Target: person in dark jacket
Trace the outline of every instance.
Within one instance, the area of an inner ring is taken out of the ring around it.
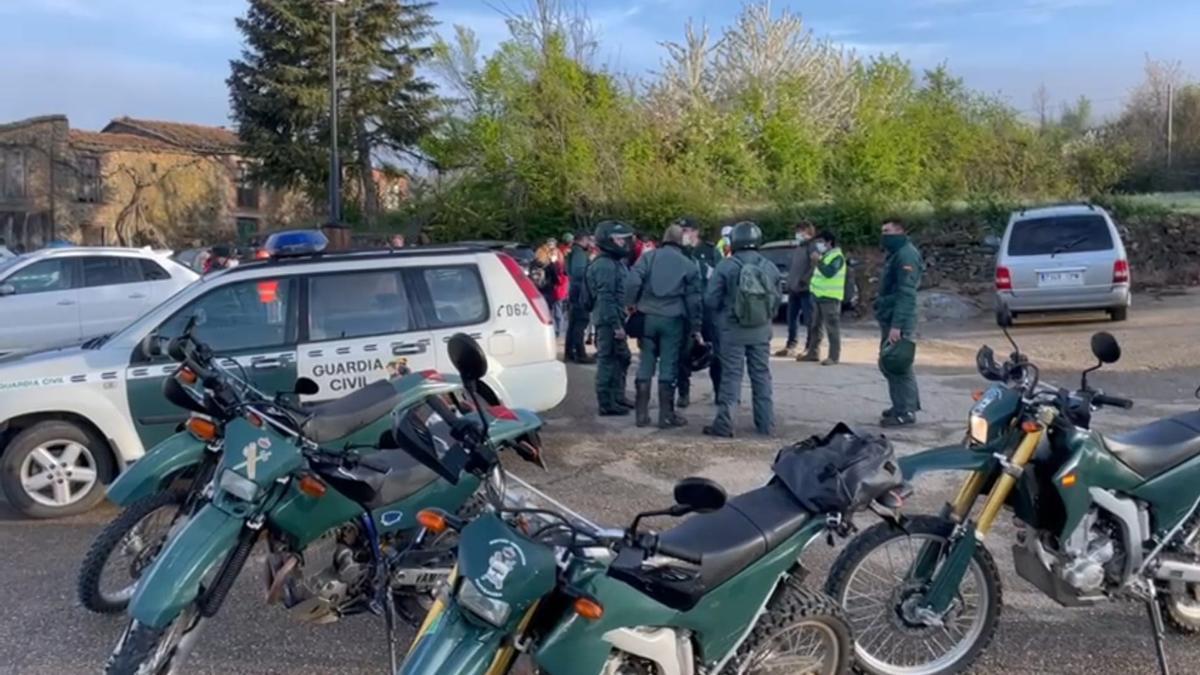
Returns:
[[[811,223],[802,222],[796,225],[795,236],[797,244],[792,252],[786,284],[788,294],[787,317],[787,340],[784,348],[776,352],[775,356],[781,357],[794,356],[798,345],[800,322],[804,323],[806,330],[805,342],[807,351],[811,351],[811,347],[808,343],[812,328],[815,313],[813,300],[810,290],[810,281],[813,273],[812,250],[812,239],[815,233],[815,228]]]
[[[683,427],[687,421],[675,413],[675,391],[680,355],[686,342],[699,337],[701,326],[701,291],[698,268],[683,251],[683,228],[673,223],[666,230],[661,247],[645,251],[630,272],[625,287],[625,305],[634,307],[644,318],[644,334],[639,339],[640,358],[635,383],[635,410],[637,427],[650,425],[649,407],[652,380],[657,365],[659,376],[659,428]]]
[[[753,419],[758,434],[769,435],[774,432],[774,424],[769,345],[772,333],[772,321],[780,301],[780,274],[778,268],[757,251],[763,237],[760,228],[752,222],[740,222],[730,232],[731,255],[718,264],[705,290],[705,303],[714,313],[719,331],[719,357],[722,362],[717,414],[711,425],[704,427],[703,434],[730,438],[734,435],[733,412],[738,403],[743,372],[748,371],[752,392]]]
[[[624,290],[628,269],[625,264],[631,244],[632,231],[626,224],[616,221],[604,221],[597,225],[595,237],[600,253],[588,266],[585,277],[587,302],[592,306],[592,322],[595,328],[597,351],[596,390],[599,412],[601,416],[627,415],[632,407],[624,405],[625,380],[631,357],[624,326],[626,315],[624,301]]]
[[[880,325],[881,341],[879,368],[887,380],[892,406],[882,413],[881,425],[890,427],[915,424],[917,412],[921,409],[918,386],[913,369],[916,348],[917,294],[924,269],[924,264],[920,254],[908,237],[904,223],[898,219],[890,219],[881,226],[881,244],[887,254],[880,278],[879,293],[875,302],[875,317]]]
[[[713,269],[703,249],[699,229],[694,220],[685,217],[676,220],[674,224],[678,225],[682,231],[683,241],[682,250],[697,268],[698,278],[701,294],[701,331],[699,340],[686,340],[680,354],[680,359],[676,377],[677,400],[676,405],[677,409],[687,409],[690,405],[692,365],[691,350],[695,342],[707,343],[711,348],[714,342],[712,323],[710,313],[703,308],[703,293],[708,279]],[[714,396],[716,391],[718,379],[714,378]],[[709,245],[709,250],[715,257],[715,249]],[[711,359],[709,368],[712,369],[712,363],[718,359]]]
[[[568,314],[567,331],[565,343],[565,361],[591,365],[596,360],[586,354],[585,335],[589,322],[589,310],[580,303],[580,295],[584,285],[586,272],[590,260],[591,234],[586,232],[580,232],[575,235],[569,251],[566,256],[566,271],[569,279],[567,309]]]

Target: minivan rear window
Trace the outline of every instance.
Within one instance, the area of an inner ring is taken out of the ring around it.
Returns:
[[[1020,220],[1013,224],[1008,246],[1008,256],[1024,256],[1047,255],[1112,250],[1114,246],[1111,232],[1106,219],[1098,215],[1071,215]]]

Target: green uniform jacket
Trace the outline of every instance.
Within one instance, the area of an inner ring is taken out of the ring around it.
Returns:
[[[883,330],[899,328],[905,338],[912,339],[917,324],[917,293],[924,268],[924,264],[920,254],[911,241],[907,241],[904,245],[886,258],[880,282],[879,294],[875,302],[875,316]]]
[[[624,303],[624,288],[628,271],[622,259],[616,258],[609,254],[602,254],[590,263],[586,271],[586,282],[594,304],[592,315],[592,323],[597,327],[622,327],[625,319]]]
[[[661,248],[644,254],[629,273],[625,286],[625,306],[635,305],[644,314],[671,318],[682,317],[687,321],[689,333],[699,333],[701,326],[702,288],[697,264],[688,258],[679,246],[668,244]]]
[[[584,283],[587,270],[590,261],[587,249],[578,245],[573,245],[566,258],[566,269],[569,280],[569,299],[573,302],[577,300]]]
[[[753,344],[769,342],[772,334],[772,326],[770,322],[763,326],[750,328],[740,326],[733,314],[741,267],[738,263],[758,265],[765,270],[772,294],[773,316],[781,301],[780,288],[781,276],[777,266],[754,250],[741,250],[718,263],[705,291],[705,305],[715,318],[716,325],[722,336],[722,345],[726,339],[732,344]]]

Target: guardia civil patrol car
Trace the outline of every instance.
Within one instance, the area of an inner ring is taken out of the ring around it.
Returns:
[[[176,366],[163,358],[147,359],[139,345],[148,334],[173,337],[195,316],[199,338],[239,365],[251,382],[264,392],[292,391],[298,378],[307,376],[319,385],[314,401],[334,399],[389,375],[403,359],[412,370],[453,371],[445,345],[453,333],[469,332],[486,348],[490,364],[481,394],[493,402],[542,411],[557,405],[565,396],[567,384],[564,365],[558,361],[551,315],[542,297],[511,257],[478,247],[456,246],[321,254],[323,237],[298,233],[275,256],[204,277],[115,334],[92,339],[78,346],[0,359],[0,484],[11,506],[32,517],[57,517],[85,511],[103,499],[105,484],[148,449],[176,431],[188,413],[164,400],[160,385]]]

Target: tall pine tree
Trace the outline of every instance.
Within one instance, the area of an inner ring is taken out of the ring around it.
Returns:
[[[425,41],[435,23],[428,12],[434,3],[402,0],[250,0],[247,14],[236,22],[246,41],[240,59],[231,62],[230,90],[232,113],[248,155],[261,161],[257,177],[269,186],[302,188],[319,195],[329,178],[329,115],[330,11],[337,12],[339,123],[338,135],[343,173],[357,182],[364,212],[369,221],[378,209],[378,193],[371,172],[377,158],[395,153],[407,154],[430,128],[437,103],[433,84],[417,75],[417,67],[433,55]]]

